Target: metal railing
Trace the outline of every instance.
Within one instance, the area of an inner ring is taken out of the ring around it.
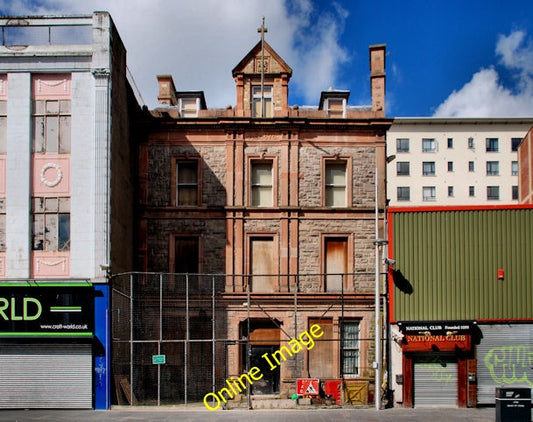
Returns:
[[[250,336],[228,336],[228,306],[246,306],[278,326],[282,342],[295,338],[299,332],[307,329],[306,323],[297,318],[303,306],[311,306],[317,318],[344,317],[344,309],[353,305],[357,292],[352,288],[343,288],[349,280],[348,287],[367,284],[374,274],[339,274],[341,290],[336,292],[324,292],[324,281],[330,274],[276,276],[281,290],[273,294],[251,292],[253,276],[245,275],[173,274],[159,273],[129,273],[112,276],[112,362],[115,398],[117,404],[143,405],[184,404],[201,401],[206,393],[220,389],[228,375],[228,359],[236,360],[231,351],[249,349]],[[280,326],[276,321],[277,316],[271,307],[283,301],[285,309],[292,311],[294,330]],[[367,288],[365,293],[359,293],[371,313],[373,296]],[[360,373],[372,374],[370,355],[365,362],[360,362]],[[293,363],[294,368],[303,368],[305,354],[300,354]],[[359,342],[369,342],[364,346],[371,351],[374,338],[359,338]],[[342,338],[333,337],[320,340],[342,344]],[[324,300],[317,302],[318,293],[324,293]],[[233,292],[236,285],[243,286],[240,292]],[[315,297],[313,304],[309,305],[309,297]]]

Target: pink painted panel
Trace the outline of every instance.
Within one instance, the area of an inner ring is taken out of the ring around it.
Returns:
[[[32,251],[32,257],[31,278],[65,278],[70,276],[70,252],[64,252]]]
[[[33,99],[69,99],[71,96],[71,74],[36,74],[32,76],[32,87]]]
[[[70,155],[64,154],[37,154],[33,155],[32,196],[70,196]]]
[[[6,191],[6,155],[0,155],[0,197],[5,197]]]
[[[0,278],[5,278],[6,274],[6,253],[4,252],[0,252]]]

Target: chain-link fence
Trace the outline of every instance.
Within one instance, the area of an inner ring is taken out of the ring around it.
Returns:
[[[257,363],[261,353],[271,353],[306,329],[314,322],[320,323],[325,334],[315,348],[313,354],[296,353],[284,364],[288,369],[282,374],[269,371],[264,383],[255,385],[255,393],[275,392],[282,393],[294,390],[297,378],[335,372],[334,367],[338,367],[336,378],[366,383],[372,396],[373,330],[373,295],[339,292],[319,295],[307,292],[304,288],[311,278],[322,275],[282,276],[286,287],[283,304],[278,294],[255,294],[247,291],[249,283],[246,276],[146,273],[130,273],[113,276],[112,311],[112,361],[115,403],[137,405],[185,404],[202,401],[206,393],[218,391],[228,378]],[[245,280],[243,292],[224,293],[233,286],[236,279]],[[346,329],[333,328],[333,320],[340,324],[344,319],[357,322],[357,333],[352,325],[346,324]],[[341,275],[357,285],[357,278],[368,278],[368,274]],[[372,401],[371,396],[360,400]]]

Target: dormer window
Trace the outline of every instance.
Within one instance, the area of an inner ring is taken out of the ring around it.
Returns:
[[[344,118],[346,109],[346,103],[344,99],[334,98],[328,98],[325,103],[325,108],[328,117],[335,118]]]
[[[252,86],[252,113],[253,117],[258,118],[271,118],[273,115],[272,86],[263,86],[263,96],[261,86]]]
[[[189,117],[198,117],[199,103],[199,98],[180,98],[178,101],[179,110],[180,112],[180,116],[185,118]]]
[[[346,116],[347,103],[350,93],[349,91],[342,91],[330,89],[330,90],[322,92],[320,100],[319,109],[326,111],[326,116],[329,118],[345,118]]]
[[[180,115],[183,118],[195,118],[199,117],[199,111],[207,108],[203,91],[182,91],[180,92],[176,92],[177,105],[179,109]]]
[[[293,71],[270,46],[267,42],[262,39],[247,54],[231,72],[236,83],[236,104],[234,111],[235,116],[243,116],[255,118],[272,118],[276,115],[285,116],[289,113],[288,98],[288,85]]]

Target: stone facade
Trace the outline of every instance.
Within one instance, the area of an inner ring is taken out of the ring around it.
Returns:
[[[199,110],[184,110],[171,76],[158,76],[160,107],[145,113],[142,130],[147,135],[139,149],[139,235],[138,262],[142,271],[175,272],[189,264],[200,273],[226,275],[216,279],[225,284],[220,299],[224,305],[226,333],[220,335],[232,342],[227,349],[227,376],[238,376],[250,365],[261,365],[261,354],[275,351],[309,328],[314,320],[324,325],[327,339],[312,352],[299,354],[268,373],[262,385],[254,387],[254,393],[293,393],[296,379],[313,373],[323,379],[351,378],[367,383],[371,382],[373,354],[372,336],[374,311],[376,208],[379,212],[380,237],[384,237],[382,219],[384,204],[385,134],[392,121],[384,116],[384,46],[371,47],[372,84],[373,106],[355,108],[345,106],[348,93],[329,91],[317,109],[288,107],[288,83],[293,71],[265,41],[264,55],[267,61],[263,80],[271,99],[266,116],[257,118],[251,105],[255,101],[260,74],[261,43],[255,46],[232,71],[236,83],[237,103],[233,109],[213,110],[202,107],[203,92],[198,98]],[[357,339],[351,359],[342,338],[350,322],[357,331]],[[343,100],[342,118],[330,117],[330,106],[339,98]]]

